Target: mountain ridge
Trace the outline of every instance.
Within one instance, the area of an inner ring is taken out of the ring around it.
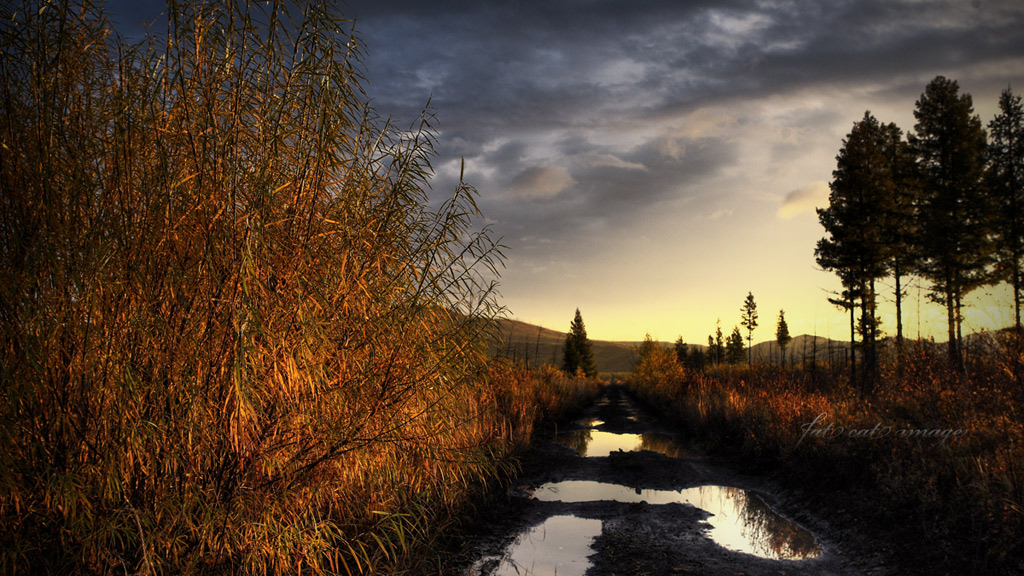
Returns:
[[[561,332],[548,328],[514,319],[498,319],[497,341],[493,346],[494,352],[532,367],[538,367],[543,364],[561,366],[562,348],[568,330]],[[631,373],[641,341],[611,341],[591,339],[592,347],[599,374]],[[787,347],[786,363],[798,362],[805,357],[817,356],[819,361],[833,359],[837,361],[845,358],[850,346],[848,341],[833,340],[822,336],[800,335],[794,337]],[[781,361],[777,341],[767,340],[754,344],[752,354],[754,360]],[[706,344],[687,343],[688,346],[706,350]],[[675,342],[658,342],[663,346],[671,348]]]

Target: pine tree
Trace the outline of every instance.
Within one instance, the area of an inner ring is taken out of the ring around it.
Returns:
[[[894,123],[883,126],[883,151],[888,163],[886,167],[891,186],[889,193],[882,198],[883,206],[880,225],[882,237],[886,239],[885,248],[886,267],[893,279],[896,322],[896,339],[897,353],[902,355],[903,339],[902,306],[904,291],[902,280],[916,268],[918,259],[914,249],[917,231],[916,212],[920,189],[914,156],[907,141],[903,140],[902,131]]]
[[[570,375],[580,373],[589,378],[597,378],[596,364],[593,355],[591,343],[587,336],[583,320],[579,309],[577,309],[563,346],[563,370]]]
[[[703,372],[705,367],[706,357],[705,352],[695,344],[689,352],[686,367],[697,372]]]
[[[741,334],[738,326],[735,326],[726,344],[726,356],[729,364],[737,364],[742,362],[745,354],[743,338]]]
[[[758,317],[757,308],[752,293],[748,291],[748,295],[741,309],[742,316],[741,325],[745,327],[748,333],[747,338],[747,355],[748,365],[751,364],[752,356],[752,334],[758,325],[757,321]]]
[[[1008,280],[1013,289],[1016,332],[1021,333],[1022,258],[1024,260],[1024,108],[1021,96],[1014,96],[1009,88],[1002,92],[999,102],[1000,112],[988,125],[991,137],[988,150],[987,182],[995,204],[993,212],[998,249],[996,254],[998,265],[999,280]]]
[[[566,336],[563,346],[563,353],[562,370],[569,375],[575,375],[580,366],[580,360],[579,353],[571,330]]]
[[[708,349],[707,354],[709,362],[715,365],[721,364],[725,359],[725,343],[719,320],[716,321],[716,333],[714,337],[708,335]]]
[[[792,339],[784,315],[784,310],[780,310],[777,323],[776,336],[776,340],[781,351],[783,361],[782,364],[785,365],[785,356],[786,348]]]
[[[829,208],[818,210],[819,220],[828,235],[819,241],[815,253],[819,265],[838,274],[849,297],[842,306],[853,313],[856,298],[860,299],[861,316],[859,322],[862,337],[865,366],[864,391],[870,391],[877,374],[877,359],[876,348],[877,326],[875,281],[887,275],[890,256],[886,226],[890,203],[895,190],[893,142],[899,131],[893,124],[883,126],[869,112],[865,112],[864,118],[855,124],[845,140],[838,156],[830,188]]]
[[[675,354],[680,365],[685,366],[688,364],[688,347],[681,336],[679,336],[674,345]]]
[[[970,94],[959,94],[958,82],[938,76],[929,84],[916,104],[915,117],[917,123],[910,141],[917,158],[922,187],[918,211],[919,273],[931,282],[931,298],[946,307],[950,359],[954,366],[962,369],[963,363],[960,347],[963,297],[972,290],[988,282],[985,271],[991,261],[993,247],[990,236],[991,208],[983,183],[986,137],[980,119],[974,112]]]

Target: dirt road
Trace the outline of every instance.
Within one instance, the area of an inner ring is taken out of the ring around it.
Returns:
[[[572,576],[705,574],[710,575],[888,575],[896,572],[886,566],[878,543],[848,527],[830,525],[806,506],[798,492],[782,490],[768,479],[737,474],[726,465],[694,451],[668,427],[638,408],[620,387],[612,385],[582,418],[537,442],[516,487],[481,510],[473,537],[465,541],[456,572],[474,575],[545,575]]]

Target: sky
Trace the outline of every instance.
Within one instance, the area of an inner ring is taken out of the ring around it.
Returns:
[[[365,46],[366,89],[378,113],[411,126],[429,101],[439,135],[431,197],[439,201],[454,190],[464,160],[466,181],[479,191],[478,206],[507,249],[499,290],[512,318],[566,331],[578,307],[591,339],[636,341],[648,334],[657,340],[705,343],[719,320],[726,335],[740,322],[740,308],[749,291],[754,295],[760,317],[753,341],[773,340],[778,312],[784,308],[791,333],[849,338],[848,316],[826,300],[839,286],[838,279],[815,264],[814,247],[824,234],[814,209],[828,205],[828,186],[843,139],[867,109],[881,121],[913,132],[915,101],[938,74],[957,80],[986,126],[998,111],[998,94],[1007,87],[1024,94],[1024,3],[1017,0],[525,0],[517,2],[466,0],[351,0],[344,6]],[[905,304],[904,324],[907,335],[945,339],[945,310],[927,299],[927,282],[911,285]],[[964,324],[966,331],[996,328],[1012,323],[1012,299],[1004,286],[972,292]],[[161,13],[162,2],[118,0],[107,3],[115,21],[128,28]],[[890,294],[882,294],[882,330],[896,332]]]

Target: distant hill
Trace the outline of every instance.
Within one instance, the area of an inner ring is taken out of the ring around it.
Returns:
[[[805,358],[809,360],[816,355],[819,362],[829,361],[842,362],[847,356],[850,345],[848,341],[832,340],[824,337],[807,335],[794,336],[787,346],[785,355],[787,364],[800,363]],[[776,341],[772,340],[754,344],[751,355],[754,362],[762,362],[781,363],[782,359],[781,352]],[[708,346],[701,344],[687,344],[691,347],[706,351]]]
[[[499,342],[494,345],[493,351],[533,367],[546,363],[558,367],[562,361],[562,347],[568,330],[561,332],[512,319],[499,320]],[[793,338],[787,347],[786,354],[787,363],[800,363],[803,358],[812,358],[816,354],[819,362],[827,361],[842,362],[848,356],[849,342],[807,335],[801,335]],[[592,347],[599,372],[603,374],[631,372],[636,358],[636,351],[642,342],[621,342],[592,340]],[[755,361],[779,363],[782,358],[776,341],[767,341],[753,345],[752,354]],[[699,344],[689,344],[703,350],[707,346]],[[673,342],[660,342],[664,346],[671,347]]]
[[[840,341],[818,336],[802,335],[794,337],[786,349],[786,363],[800,363],[802,358],[811,358],[816,355],[819,361],[828,361],[841,362],[847,356],[850,345],[849,341]],[[770,361],[778,364],[781,360],[781,352],[776,341],[771,340],[755,344],[752,349],[752,356],[755,361]]]
[[[499,320],[499,341],[494,350],[505,356],[535,367],[545,363],[558,367],[562,364],[562,350],[568,329],[561,332],[511,319]],[[635,358],[635,350],[641,343],[600,341],[591,339],[592,347],[599,374],[631,372]]]

